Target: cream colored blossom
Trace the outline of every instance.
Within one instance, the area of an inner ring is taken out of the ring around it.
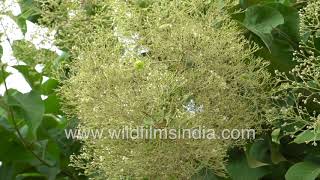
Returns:
[[[225,7],[212,1],[208,4],[198,0],[154,0],[134,1],[113,0],[115,1],[92,1],[90,14],[85,11],[78,11],[77,17],[72,17],[61,32],[60,41],[66,42],[73,56],[71,78],[64,82],[61,92],[67,103],[66,112],[79,116],[81,127],[92,128],[116,129],[125,126],[153,126],[159,128],[189,128],[203,126],[219,131],[225,129],[242,129],[256,127],[259,131],[259,127],[264,120],[261,108],[267,105],[264,91],[269,81],[269,75],[260,59],[254,58],[252,54],[255,49],[242,35],[235,23],[229,19],[225,10],[230,4],[226,1]],[[84,141],[84,146],[80,154],[72,158],[73,166],[84,169],[85,174],[98,179],[129,177],[140,179],[144,177],[167,179],[171,177],[187,179],[204,167],[212,168],[218,175],[224,175],[226,152],[232,146],[243,144],[244,140],[192,140],[188,139],[166,140],[157,139],[149,140],[88,139]],[[126,46],[115,34],[130,37],[138,33],[133,49],[143,47],[149,49],[144,55],[137,53],[127,57],[123,56],[126,51]],[[195,103],[193,114],[186,109],[191,101]],[[217,20],[221,26],[216,26]]]

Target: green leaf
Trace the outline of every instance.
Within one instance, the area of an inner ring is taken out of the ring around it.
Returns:
[[[273,130],[271,134],[272,140],[272,142],[279,144],[280,144],[279,138],[281,129],[279,128],[274,130]]]
[[[290,167],[285,176],[286,180],[314,180],[319,176],[320,172],[320,165],[310,162],[300,162]]]
[[[228,173],[233,180],[258,180],[265,175],[269,173],[269,171],[266,167],[250,168],[247,162],[245,154],[242,152],[232,152],[230,156],[229,161],[226,168],[227,168]]]
[[[35,90],[40,89],[40,88],[42,81],[43,78],[42,75],[29,66],[23,65],[16,65],[18,66],[13,66],[13,68],[17,69],[24,77],[30,86]]]
[[[0,143],[1,147],[0,152],[0,157],[1,161],[6,162],[29,162],[34,161],[36,160],[34,156],[22,146],[20,142],[17,142],[11,139],[5,139],[1,138],[2,143],[1,141]],[[3,134],[1,133],[0,133],[1,135]]]
[[[264,139],[258,140],[256,140],[251,146],[249,152],[249,156],[254,158],[255,159],[260,162],[266,163],[270,163],[270,149],[268,140]]]
[[[284,23],[280,25],[275,29],[275,33],[277,33],[281,38],[286,40],[291,44],[294,46],[298,46],[299,40],[300,42],[299,22],[299,14],[297,9],[277,3],[269,3],[271,4],[266,4],[266,6],[273,8],[279,11],[282,15],[284,19]]]
[[[23,94],[17,91],[16,90],[14,94],[11,93],[10,95],[6,94],[7,98],[7,103],[9,106],[16,107],[20,108],[23,114],[24,114],[25,120],[28,126],[30,131],[29,136],[30,134],[32,138],[36,139],[36,136],[37,130],[41,123],[45,110],[44,102],[43,102],[39,93],[35,91],[31,91],[30,93]]]
[[[53,61],[49,68],[50,71],[54,71],[59,72],[59,70],[63,69],[63,64],[70,58],[70,54],[67,52],[63,52],[61,55],[56,57]]]
[[[284,23],[284,18],[281,13],[277,10],[273,8],[265,6],[257,5],[250,7],[246,10],[245,14],[245,18],[243,24],[246,28],[261,38],[261,39],[269,50],[270,52],[273,38],[271,33],[273,29],[280,25]]]
[[[258,4],[277,3],[280,4],[288,5],[292,5],[294,4],[296,0],[240,0],[239,3],[242,8],[245,9],[248,7]]]
[[[254,7],[259,6],[265,8],[270,8],[276,11],[282,15],[284,22],[276,27],[272,29],[271,33],[264,33],[260,32],[256,33],[249,29],[243,24],[248,30],[255,35],[249,34],[249,38],[257,43],[262,46],[267,46],[267,48],[262,48],[255,54],[264,58],[271,61],[270,67],[269,67],[271,71],[278,70],[283,72],[287,72],[296,66],[296,62],[292,60],[293,58],[293,51],[298,50],[300,38],[299,27],[299,17],[298,10],[294,8],[286,6],[280,3],[269,3],[271,2],[260,5],[256,5],[247,9],[249,10]],[[251,17],[247,17],[248,20]],[[240,19],[239,21],[244,21]]]
[[[284,178],[286,173],[290,166],[289,162],[285,161],[284,161],[282,162],[281,162],[275,165],[269,166],[270,172],[270,173],[262,178],[264,180],[282,180],[286,179]]]
[[[279,164],[281,162],[286,161],[285,157],[282,155],[279,149],[279,144],[273,143],[271,143],[271,147],[270,149],[271,153],[271,157],[272,163],[277,164]]]
[[[11,73],[9,73],[4,70],[2,71],[1,69],[0,74],[0,84],[2,84],[5,80],[10,74]]]
[[[26,20],[23,16],[25,16],[23,13],[22,14],[18,16],[13,18],[17,24],[20,28],[20,29],[24,35],[27,31],[27,27]]]
[[[250,168],[257,168],[263,166],[269,165],[268,163],[264,163],[259,161],[254,158],[255,157],[250,156],[248,152],[246,152],[246,156],[248,164]]]
[[[240,0],[239,3],[242,8],[245,9],[251,6],[258,4],[262,4],[268,2],[273,2],[276,0]]]
[[[36,1],[30,0],[21,0],[20,2],[19,0],[21,11],[23,12],[17,17],[20,19],[25,21],[28,20],[34,23],[38,22],[37,21],[41,16],[41,11],[38,7],[37,9]],[[21,27],[20,24],[19,26]],[[26,33],[26,28],[25,31]]]
[[[24,139],[29,140],[28,137],[29,139],[28,135],[29,137],[29,131],[30,133],[29,126],[26,124],[24,125],[20,128],[19,129],[20,133]]]
[[[41,86],[41,93],[44,95],[49,95],[53,93],[54,93],[57,88],[59,84],[59,81],[58,81],[54,79],[50,79],[48,80],[44,83]]]
[[[25,34],[27,31],[27,27],[26,22],[27,20],[31,22],[37,22],[37,21],[40,17],[41,16],[40,9],[38,9],[35,3],[35,1],[31,0],[20,0],[19,3],[20,3],[20,7],[22,12],[17,16],[11,16],[11,18],[15,20],[17,24],[20,28],[23,33]]]
[[[45,114],[44,117],[43,124],[42,126],[47,129],[50,130],[55,131],[53,130],[61,131],[62,128],[63,130],[66,126],[67,121],[66,120],[64,117],[56,116],[52,114]]]
[[[50,167],[43,165],[41,165],[37,167],[37,170],[41,173],[45,175],[46,175],[47,179],[50,180],[55,180],[57,175],[61,171],[59,167]]]
[[[13,127],[12,123],[8,121],[8,119],[6,115],[6,111],[1,108],[0,109],[0,115],[1,113],[0,118],[0,129],[2,128],[6,130],[7,131],[12,131],[14,130]]]
[[[17,137],[15,135],[12,131],[8,131],[0,126],[0,161],[5,162],[9,161],[11,162],[18,159],[15,158],[25,158],[21,160],[30,159],[29,153],[28,155],[24,148],[21,144],[21,143],[17,141]],[[1,174],[0,172],[0,176],[1,178]],[[11,150],[14,149],[14,151]]]
[[[62,114],[61,110],[61,106],[60,99],[57,95],[53,94],[53,95],[48,96],[48,98],[44,100],[45,106],[45,113],[48,114]]]
[[[289,6],[291,6],[295,4],[296,2],[296,0],[278,0],[283,4]]]
[[[276,38],[278,39],[274,39],[273,43],[271,47],[271,53],[268,58],[268,56],[265,57],[268,59],[272,60],[271,61],[271,66],[272,70],[276,70],[276,69],[283,72],[287,72],[293,68],[296,64],[295,63],[292,59],[293,59],[293,55],[294,49],[287,40],[280,39]]]
[[[3,163],[0,167],[0,179],[7,180],[14,179],[14,167],[12,163],[8,164],[10,163]]]
[[[2,57],[3,53],[3,49],[1,45],[0,46],[0,59]]]
[[[320,139],[320,132],[317,132],[313,130],[305,130],[296,137],[293,142],[299,144],[312,142],[310,141],[319,141]]]
[[[34,178],[45,177],[39,173],[34,173],[36,172],[32,173],[23,173],[16,176],[16,180],[24,180],[26,178]]]

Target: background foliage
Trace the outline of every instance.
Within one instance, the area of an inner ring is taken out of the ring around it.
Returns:
[[[61,110],[61,101],[56,89],[60,86],[59,77],[57,76],[60,66],[67,57],[65,53],[60,56],[48,50],[42,49],[38,50],[33,44],[25,40],[15,41],[11,45],[14,51],[14,56],[18,59],[24,62],[24,65],[17,65],[9,67],[20,72],[24,77],[32,89],[29,93],[24,94],[14,89],[8,89],[6,79],[9,74],[6,70],[9,65],[1,63],[1,78],[0,82],[4,84],[6,89],[5,94],[0,97],[0,159],[1,163],[0,172],[0,180],[23,179],[82,179],[74,169],[68,166],[69,162],[69,156],[77,151],[81,143],[66,139],[64,129],[72,126],[64,114]],[[20,1],[22,12],[19,16],[8,15],[13,18],[20,27],[24,34],[27,32],[26,20],[36,23],[40,16],[40,11],[32,0]],[[44,68],[41,73],[34,68],[39,64],[43,64]],[[44,81],[44,76],[49,79]],[[6,33],[1,35],[6,37]],[[2,56],[2,48],[0,52]]]

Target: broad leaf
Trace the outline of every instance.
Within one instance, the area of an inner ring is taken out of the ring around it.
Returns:
[[[281,13],[277,10],[273,8],[265,6],[258,5],[250,7],[246,10],[245,17],[243,24],[246,28],[261,38],[261,39],[269,50],[270,52],[273,38],[271,33],[273,29],[280,25],[284,23],[284,18]]]
[[[278,70],[283,72],[287,72],[293,68],[297,64],[293,60],[293,52],[298,49],[299,42],[300,38],[299,29],[299,19],[298,10],[294,8],[286,6],[278,2],[277,3],[269,1],[269,3],[265,3],[262,5],[256,5],[249,7],[246,11],[246,16],[244,21],[243,19],[243,25],[256,36],[250,36],[254,41],[262,46],[266,46],[268,48],[263,48],[259,51],[258,51],[257,55],[271,61],[270,67],[271,71]],[[268,27],[267,29],[264,28],[260,29],[254,26],[256,24],[263,24],[263,27]],[[259,21],[255,22],[257,18]],[[270,12],[266,11],[270,10]],[[269,33],[267,33],[266,29]]]
[[[233,152],[230,156],[230,161],[228,162],[227,169],[229,176],[234,180],[258,180],[265,175],[269,173],[269,171],[267,168],[263,167],[254,168],[250,168],[247,162],[245,154],[242,152]]]
[[[48,80],[44,83],[41,86],[41,91],[43,95],[49,95],[53,93],[54,93],[57,88],[59,84],[60,83],[56,80],[54,79],[50,79]]]
[[[271,147],[270,149],[271,153],[271,157],[272,163],[277,164],[279,164],[281,162],[286,161],[285,157],[281,154],[279,146],[279,144],[273,143],[271,143]]]
[[[298,143],[296,144],[307,143],[314,141],[319,141],[320,139],[320,132],[318,132],[311,130],[305,130],[296,137],[293,142]]]
[[[310,162],[300,162],[290,167],[285,176],[286,180],[315,180],[320,174],[320,165]]]
[[[58,96],[54,94],[53,94],[49,96],[48,97],[48,98],[44,100],[45,108],[45,113],[48,114],[58,114],[56,115],[62,114],[61,109],[61,102]]]
[[[15,93],[6,94],[7,98],[6,97],[7,103],[8,105],[14,107],[18,107],[22,112],[24,114],[25,120],[28,126],[30,131],[29,135],[31,135],[35,140],[36,138],[36,134],[37,130],[41,123],[45,110],[44,102],[42,100],[40,94],[34,91],[32,91],[29,93],[23,94],[17,91],[15,91]]]
[[[257,140],[252,144],[250,148],[249,153],[248,155],[253,158],[260,162],[266,163],[270,163],[271,161],[270,150],[269,143],[267,139],[261,139]]]
[[[277,3],[269,3],[271,4],[266,4],[266,6],[273,8],[279,11],[283,17],[284,19],[284,23],[275,28],[275,32],[274,35],[276,33],[283,39],[287,40],[292,46],[297,47],[300,39],[299,24],[299,14],[297,9]]]

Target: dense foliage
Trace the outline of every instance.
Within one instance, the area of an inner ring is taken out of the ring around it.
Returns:
[[[65,138],[64,128],[74,126],[70,123],[72,119],[67,120],[65,115],[61,109],[61,99],[56,90],[61,84],[59,81],[59,74],[61,66],[67,57],[66,52],[60,56],[46,49],[37,49],[35,45],[25,40],[10,42],[13,49],[14,55],[20,62],[12,67],[7,64],[1,63],[1,82],[5,88],[5,93],[0,97],[0,159],[1,163],[0,172],[0,180],[23,179],[63,179],[68,176],[71,179],[80,179],[81,177],[73,168],[69,167],[69,156],[79,151],[80,144],[79,142]],[[23,32],[26,33],[26,20],[36,22],[36,18],[41,12],[33,6],[32,1],[21,1],[22,13],[18,17],[6,12],[6,16],[12,17],[20,27]],[[22,74],[32,89],[29,93],[22,93],[14,89],[8,89],[7,83],[9,83],[7,78],[12,71],[17,71]],[[44,65],[43,70],[39,71],[34,68],[38,65]],[[10,40],[5,31],[2,35],[3,39]],[[1,23],[2,30],[6,28]],[[0,48],[2,56],[2,48]]]
[[[320,139],[320,3],[316,0],[131,0],[86,0],[82,1],[40,0],[21,0],[20,5],[23,12],[19,15],[5,14],[16,21],[23,32],[27,32],[26,20],[57,30],[55,43],[65,52],[61,56],[44,49],[36,49],[34,45],[24,40],[12,42],[13,54],[26,65],[9,66],[1,63],[0,83],[7,84],[8,68],[13,68],[22,73],[32,88],[31,92],[23,94],[13,89],[7,89],[0,101],[0,179],[121,179],[220,179],[253,180],[264,179],[313,180],[320,177],[320,149],[318,143]],[[218,130],[255,128],[258,133],[255,140],[210,140],[170,139],[140,140],[88,139],[80,141],[66,139],[64,129],[68,128],[101,129],[116,129],[124,126],[137,126],[180,129],[201,126]],[[39,72],[34,69],[39,63],[44,65],[43,71]],[[44,76],[50,79],[43,82]]]

